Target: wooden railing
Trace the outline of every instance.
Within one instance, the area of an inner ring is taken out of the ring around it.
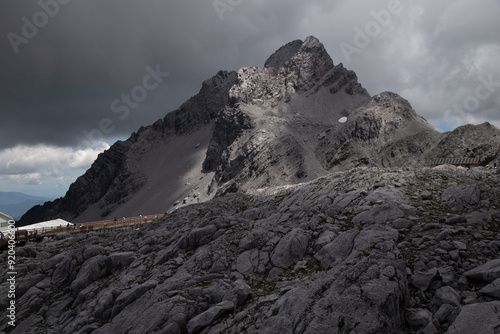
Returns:
[[[158,214],[154,215],[150,215],[142,217],[132,217],[113,220],[107,220],[84,223],[77,224],[70,226],[58,226],[30,229],[17,230],[15,233],[15,239],[19,242],[33,240],[39,240],[45,237],[52,236],[56,234],[65,232],[70,233],[80,233],[94,231],[104,231],[118,228],[139,226],[143,224],[150,223],[156,219],[161,217],[165,214]]]

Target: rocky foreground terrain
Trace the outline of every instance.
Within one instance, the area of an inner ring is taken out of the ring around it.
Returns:
[[[60,234],[55,238],[17,248],[17,326],[12,330],[3,316],[0,322],[0,330],[16,333],[367,333],[500,333],[500,179],[495,171],[479,168],[469,170],[448,166],[431,168],[406,169],[356,168],[327,175],[306,183],[234,193],[203,203],[186,206],[153,223],[136,228],[77,234]],[[0,295],[7,295],[6,269],[2,266]],[[6,300],[2,297],[0,307],[6,309]],[[6,253],[1,253],[2,264],[6,262]]]

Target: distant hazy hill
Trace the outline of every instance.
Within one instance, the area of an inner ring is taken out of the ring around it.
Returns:
[[[0,211],[12,217],[17,220],[26,212],[31,208],[36,205],[40,205],[48,201],[52,200],[52,198],[47,198],[27,195],[23,193],[17,192],[0,192]]]

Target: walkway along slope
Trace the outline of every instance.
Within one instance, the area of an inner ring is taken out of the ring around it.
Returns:
[[[163,216],[165,214],[156,214],[154,215],[124,218],[117,220],[109,220],[90,222],[79,224],[72,226],[64,226],[44,228],[20,230],[15,230],[15,236],[16,244],[20,244],[22,245],[30,241],[40,241],[47,237],[51,237],[57,234],[65,232],[70,233],[76,233],[109,230],[117,228],[138,226],[143,224],[150,223],[156,219]],[[8,238],[4,236],[4,237],[0,242],[0,250],[7,250]]]

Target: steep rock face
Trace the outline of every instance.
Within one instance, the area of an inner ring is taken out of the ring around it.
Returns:
[[[277,68],[284,67],[287,61],[289,61],[299,50],[303,44],[303,40],[295,40],[285,45],[280,48],[267,59],[265,63],[264,68]]]
[[[135,196],[141,188],[148,184],[148,180],[163,178],[162,173],[166,177],[176,178],[180,177],[178,171],[173,171],[167,167],[155,175],[150,175],[150,165],[142,160],[153,152],[157,155],[169,150],[173,138],[183,138],[187,142],[198,139],[193,133],[199,132],[201,128],[211,127],[214,119],[229,101],[228,91],[236,83],[237,73],[220,71],[212,78],[204,82],[198,94],[187,101],[177,110],[170,113],[150,126],[142,127],[125,142],[118,141],[108,150],[100,155],[88,171],[77,180],[70,188],[64,197],[53,202],[48,202],[42,206],[36,206],[27,212],[20,221],[22,225],[57,218],[78,221],[98,220],[115,216],[136,215],[143,213],[140,206],[129,211],[120,209]],[[169,208],[176,198],[153,206],[154,212],[159,213]],[[192,147],[200,143],[195,142]]]
[[[118,144],[76,182],[64,198],[28,213],[22,221],[26,223],[59,217],[71,220],[81,221],[170,210],[173,203],[186,198],[208,199],[214,196],[243,189],[252,189],[269,185],[279,185],[313,179],[326,173],[314,154],[314,134],[309,133],[309,129],[326,129],[332,114],[338,114],[342,109],[367,100],[369,96],[357,81],[356,75],[339,64],[336,67],[321,43],[315,37],[309,37],[304,41],[295,41],[286,45],[269,58],[264,68],[243,68],[238,73],[221,71],[214,77],[204,82],[199,93],[176,110],[150,126],[143,127],[126,142],[126,152]],[[193,154],[187,155],[177,149],[179,140],[198,148]],[[149,205],[139,197],[152,195],[154,199],[148,199]],[[203,179],[202,184],[192,184],[195,179]],[[201,164],[200,157],[204,149],[205,157]],[[174,165],[162,168],[157,164],[165,164]],[[275,133],[276,124],[280,132]],[[206,138],[212,131],[211,139]]]
[[[348,166],[357,167],[355,166],[372,165],[378,166],[385,165],[394,166],[404,160],[406,165],[413,165],[419,157],[416,153],[425,151],[428,143],[414,140],[416,136],[423,135],[434,141],[439,132],[423,118],[417,115],[408,102],[397,94],[386,92],[375,96],[354,110],[347,110],[343,112],[345,122],[325,134],[317,148],[317,155],[322,157],[322,163],[327,169],[344,168]],[[388,147],[405,145],[401,142],[409,142],[414,146],[406,151],[399,151],[399,157],[403,159],[397,159],[393,152],[387,153]]]
[[[212,121],[229,102],[228,90],[236,83],[237,77],[237,73],[233,71],[229,72],[224,71],[220,71],[213,77],[203,82],[200,92],[182,105],[178,110],[168,113],[163,120],[163,124],[157,124],[157,127],[161,128],[163,133],[167,135],[174,133],[177,135],[189,133],[194,128]]]
[[[233,86],[230,91],[232,106],[221,113],[222,119],[217,122],[204,166],[216,171],[211,188],[216,189],[218,194],[245,189],[253,189],[266,186],[294,183],[315,178],[326,173],[314,153],[316,131],[327,128],[332,122],[332,118],[344,108],[358,104],[368,99],[368,94],[360,85],[354,72],[346,70],[341,64],[334,66],[333,62],[321,43],[315,37],[308,37],[304,42],[294,41],[281,48],[266,61],[266,66],[262,69],[255,67],[242,68],[238,73],[238,83]],[[232,125],[228,126],[227,118],[232,120]],[[219,163],[215,169],[214,160]]]
[[[104,153],[100,154],[89,170],[83,175],[78,178],[70,187],[65,197],[52,202],[48,202],[41,206],[36,206],[29,210],[23,217],[20,223],[42,221],[60,217],[71,219],[83,213],[91,204],[95,203],[105,196],[109,188],[119,174],[122,175],[122,181],[132,187],[140,186],[140,180],[134,181],[127,178],[131,176],[124,163],[124,159],[133,144],[133,138],[123,142],[119,141]]]
[[[223,155],[225,150],[240,136],[243,130],[252,128],[251,121],[249,117],[236,108],[231,108],[227,107],[221,111],[216,120],[212,139],[208,148],[205,160],[203,164],[203,169],[206,171],[216,171],[224,159]]]
[[[395,167],[431,164],[433,159],[443,157],[480,157],[484,164],[499,158],[499,130],[489,125],[467,126],[443,135],[415,112],[407,101],[396,94],[387,92],[371,97],[358,81],[356,74],[340,64],[335,65],[322,44],[315,37],[309,36],[304,41],[296,40],[280,48],[266,62],[264,68],[245,67],[236,72],[219,72],[212,78],[204,82],[199,93],[187,101],[177,110],[170,113],[150,126],[142,127],[125,142],[116,144],[108,151],[101,155],[93,166],[73,184],[64,198],[33,209],[22,218],[22,223],[30,223],[53,218],[61,218],[83,222],[107,218],[153,214],[170,211],[178,206],[207,200],[228,193],[310,181],[334,171],[361,166]]]

